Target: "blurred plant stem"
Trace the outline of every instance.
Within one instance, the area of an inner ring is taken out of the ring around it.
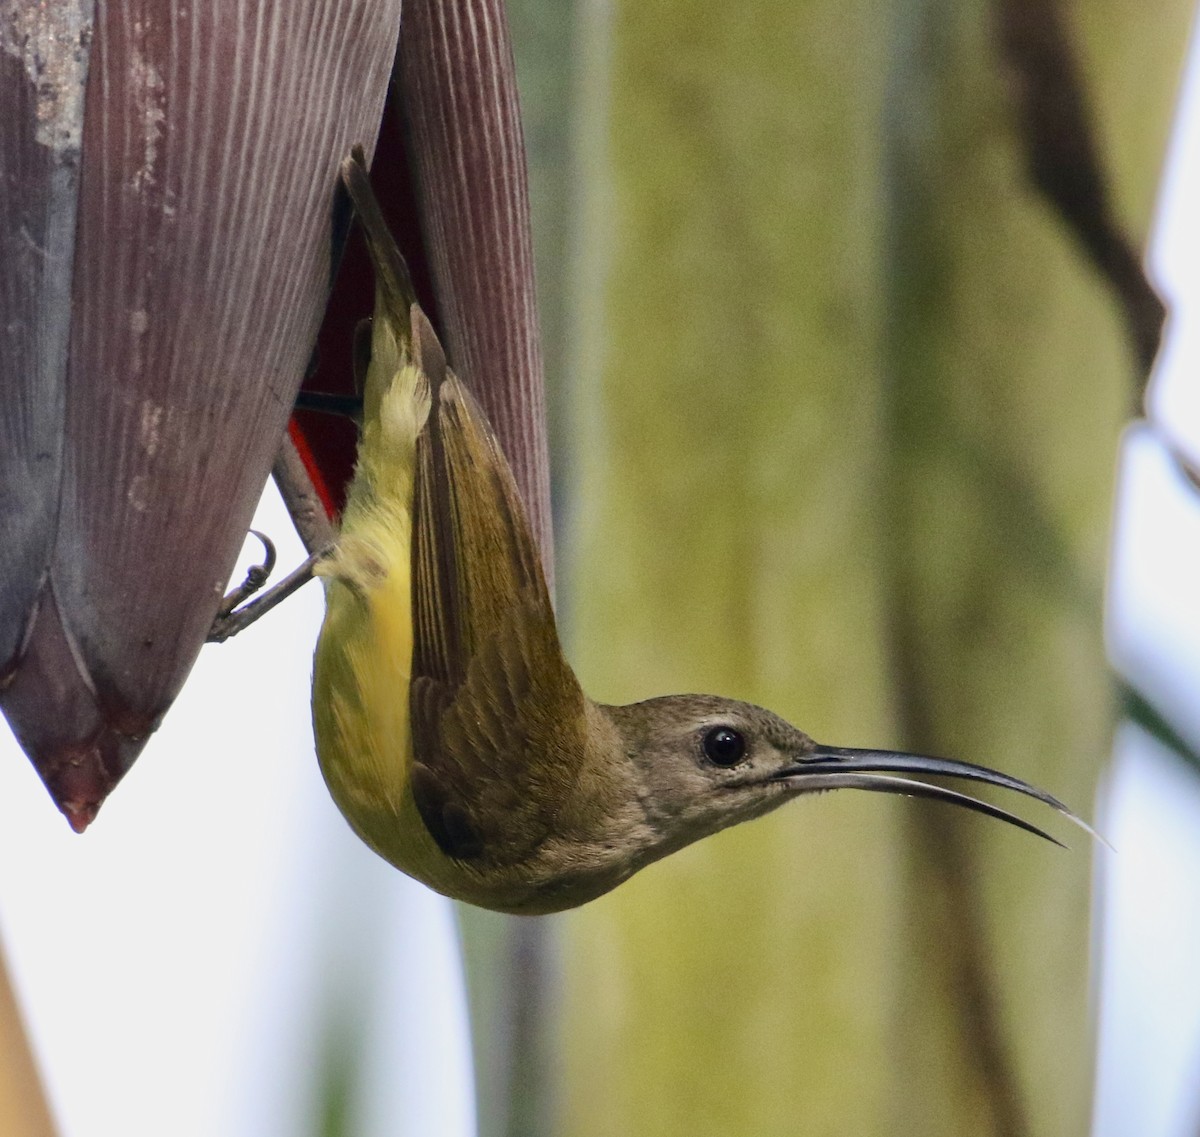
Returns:
[[[553,1037],[554,1014],[559,988],[556,945],[551,920],[513,917],[458,905],[471,1011],[479,1137],[536,1137],[553,1134],[561,1072]]]
[[[911,746],[996,765],[1040,783],[1086,811],[1109,746],[1113,705],[1099,625],[1114,447],[1137,366],[1118,303],[1056,211],[1031,183],[1012,75],[984,2],[720,4],[614,0],[580,5],[578,210],[574,258],[571,526],[563,545],[570,652],[590,693],[617,702],[676,690],[711,690],[768,704],[828,743]],[[560,1133],[676,1134],[1083,1135],[1088,1125],[1092,1040],[1087,1006],[1089,847],[1062,854],[933,806],[828,795],[682,852],[568,919],[564,962],[566,1091]],[[1192,4],[1175,0],[1148,14],[1137,5],[1077,5],[1066,18],[1117,226],[1140,246],[1153,197]]]
[[[9,1137],[55,1137],[57,1131],[51,1117],[43,1088],[9,978],[5,959],[0,952],[0,1132]]]

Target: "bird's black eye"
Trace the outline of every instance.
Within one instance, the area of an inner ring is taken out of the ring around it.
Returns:
[[[746,750],[746,742],[744,736],[738,731],[726,726],[711,728],[705,735],[703,741],[703,750],[706,757],[716,765],[724,767],[734,766],[744,758]]]

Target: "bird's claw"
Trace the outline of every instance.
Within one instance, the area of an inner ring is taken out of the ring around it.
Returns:
[[[277,558],[276,548],[270,538],[258,530],[250,529],[249,533],[258,538],[264,548],[264,558],[262,562],[250,566],[242,583],[225,595],[217,616],[217,622],[231,615],[236,608],[260,590],[269,578],[274,569]]]
[[[270,576],[276,564],[276,552],[273,542],[264,534],[256,530],[249,531],[264,544],[264,562],[250,566],[242,583],[226,595],[206,639],[207,642],[223,642],[243,630],[294,592],[311,578],[314,566],[328,551],[323,550],[309,557],[294,571],[251,603],[245,603],[251,596],[260,591]]]

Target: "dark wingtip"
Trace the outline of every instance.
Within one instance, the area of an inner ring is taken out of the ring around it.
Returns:
[[[364,148],[361,143],[356,143],[351,147],[350,154],[341,162],[340,171],[342,181],[348,191],[353,193],[356,185],[361,185],[361,179],[367,177],[368,171]]]
[[[399,310],[407,309],[415,295],[409,271],[383,214],[371,183],[362,146],[356,144],[341,165],[341,177],[365,236],[375,268],[377,285],[382,287],[392,306]]]

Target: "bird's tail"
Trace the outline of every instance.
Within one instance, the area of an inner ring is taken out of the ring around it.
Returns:
[[[342,179],[362,227],[373,265],[376,284],[375,310],[371,324],[371,347],[363,394],[363,423],[354,478],[349,488],[342,532],[352,532],[367,514],[402,514],[406,520],[411,517],[417,437],[428,419],[430,404],[429,384],[414,353],[413,322],[419,312],[407,267],[389,230],[368,179],[362,147],[356,146],[342,165]]]

